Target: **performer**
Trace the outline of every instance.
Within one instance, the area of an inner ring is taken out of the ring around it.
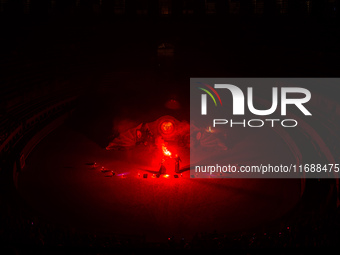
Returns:
[[[165,162],[165,159],[162,159],[160,168],[158,173],[157,176],[158,177],[163,174],[166,174],[166,169],[163,163]]]
[[[179,154],[176,154],[174,159],[175,161],[175,172],[178,173],[179,173],[180,165],[181,158],[177,155]]]

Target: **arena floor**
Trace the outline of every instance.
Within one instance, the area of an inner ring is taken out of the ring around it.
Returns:
[[[148,241],[163,241],[170,236],[190,238],[197,232],[224,232],[243,230],[263,225],[282,216],[298,202],[300,195],[300,181],[296,179],[206,179],[190,178],[190,171],[186,171],[178,178],[174,178],[174,170],[172,161],[166,163],[169,177],[152,178],[153,172],[158,170],[159,163],[152,155],[156,153],[153,149],[148,149],[142,146],[126,151],[107,151],[67,122],[48,136],[36,147],[27,160],[25,169],[19,177],[18,190],[23,197],[45,220],[86,230],[125,234],[145,235]],[[271,139],[267,139],[271,144],[261,146],[271,152],[276,153],[275,148],[281,148],[280,161],[285,154],[290,161],[292,157],[288,150],[284,152],[285,144],[273,134]],[[189,163],[188,151],[180,151],[184,165]],[[248,136],[247,141],[248,146],[258,146],[255,136],[253,144]],[[238,146],[230,150],[232,156],[237,154]],[[96,161],[97,168],[88,164]],[[261,156],[257,148],[257,159]],[[147,172],[148,178],[141,177]],[[240,150],[245,149],[241,142]],[[102,167],[109,171],[102,172]]]

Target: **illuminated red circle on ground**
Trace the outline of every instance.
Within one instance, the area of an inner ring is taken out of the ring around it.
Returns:
[[[161,125],[161,129],[162,133],[166,134],[170,134],[174,132],[174,124],[170,121],[164,121]]]

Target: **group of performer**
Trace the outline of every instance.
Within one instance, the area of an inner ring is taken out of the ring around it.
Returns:
[[[141,127],[141,128],[136,130],[136,145],[140,145],[141,144],[146,146],[150,144],[156,144],[156,146],[160,147],[165,143],[162,137],[160,136],[155,139],[154,135],[153,134],[145,123],[143,123]],[[180,166],[181,158],[176,153],[175,157],[169,156],[171,157],[163,157],[160,164],[160,168],[156,176],[158,177],[161,175],[165,175],[166,173],[166,167],[164,166],[164,162],[168,159],[173,159],[175,163],[175,172],[178,173],[180,172]]]
[[[180,173],[180,165],[181,159],[178,155],[177,153],[174,158],[170,158],[173,159],[175,162],[175,171],[176,173]],[[156,176],[158,177],[163,174],[164,176],[166,173],[166,166],[165,168],[164,163],[166,160],[164,157],[161,161],[160,168]]]

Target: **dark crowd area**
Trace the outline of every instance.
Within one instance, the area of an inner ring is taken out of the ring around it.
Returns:
[[[250,254],[307,254],[311,252],[320,252],[328,254],[332,249],[338,249],[338,241],[340,237],[340,211],[336,204],[336,191],[334,187],[334,180],[306,180],[306,189],[299,203],[289,212],[281,218],[257,227],[235,232],[226,231],[223,233],[215,231],[210,233],[204,232],[192,233],[192,237],[188,239],[178,236],[169,236],[166,240],[157,243],[148,241],[147,236],[131,234],[123,235],[115,232],[109,233],[98,232],[88,229],[85,222],[82,229],[67,225],[59,224],[50,221],[46,215],[41,215],[33,209],[15,193],[11,193],[11,201],[8,196],[1,196],[1,226],[0,230],[1,250],[10,251],[15,254],[109,254],[118,252],[135,254],[144,252],[155,253],[176,252],[180,253],[204,251],[211,253]],[[2,185],[3,189],[8,185]]]
[[[132,235],[124,236],[117,234],[97,233],[80,230],[70,227],[48,223],[44,220],[40,220],[35,216],[30,217],[23,212],[19,212],[9,206],[2,205],[1,212],[1,251],[10,251],[14,254],[87,254],[108,254],[114,252],[125,252],[138,253],[143,251],[154,252],[163,252],[170,251],[183,252],[192,251],[227,252],[231,254],[261,254],[266,251],[275,254],[284,254],[288,253],[301,254],[306,254],[310,252],[327,252],[331,249],[337,249],[340,235],[340,211],[322,214],[297,210],[293,219],[283,220],[277,225],[261,227],[252,231],[246,231],[235,233],[194,233],[191,239],[187,240],[179,236],[172,236],[160,243],[150,243],[142,236]]]

